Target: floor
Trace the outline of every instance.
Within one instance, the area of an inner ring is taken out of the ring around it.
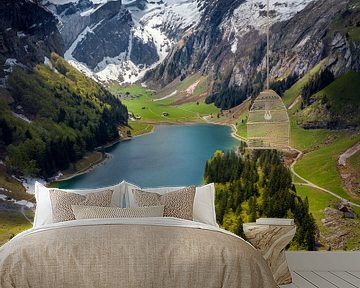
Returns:
[[[283,288],[356,288],[360,288],[360,252],[287,252],[286,255],[289,267],[292,274],[293,284],[283,285],[279,287]]]

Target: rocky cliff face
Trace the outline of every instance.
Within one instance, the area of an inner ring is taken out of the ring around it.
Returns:
[[[338,76],[350,70],[358,71],[360,62],[358,46],[360,44],[356,41],[351,41],[347,36],[342,34],[336,26],[338,22],[341,12],[350,2],[346,0],[329,1],[321,0],[312,3],[304,10],[296,15],[288,21],[274,26],[272,39],[273,55],[271,72],[273,78],[278,78],[285,74],[289,68],[295,73],[300,75],[309,70],[314,66],[322,59],[328,57],[329,60],[327,65],[330,66],[333,73]],[[282,64],[287,62],[287,65]]]
[[[88,75],[101,81],[133,82],[141,78],[145,71],[156,66],[160,61],[164,59],[174,44],[187,31],[197,24],[205,1],[197,0],[156,0],[152,1],[140,0],[115,0],[111,1],[103,0],[87,0],[71,1],[63,5],[55,0],[44,0],[43,5],[48,9],[59,19],[59,29],[65,43],[66,49],[65,58]]]
[[[183,78],[196,71],[201,71],[212,79],[212,91],[208,101],[215,103],[223,108],[227,108],[236,105],[246,97],[258,93],[263,87],[265,77],[266,29],[266,7],[258,2],[250,1],[233,0],[224,2],[220,1],[215,1],[208,5],[202,19],[191,34],[185,35],[178,44],[171,51],[166,59],[154,70],[148,73],[145,77],[150,83],[164,85],[179,77]],[[316,65],[321,59],[328,58],[327,62],[335,76],[339,75],[349,70],[359,71],[359,42],[353,41],[338,31],[336,19],[344,8],[349,5],[350,0],[325,0],[277,1],[273,0],[270,8],[271,22],[271,79],[274,81],[296,75],[301,75]]]
[[[45,57],[50,58],[50,53],[53,52],[63,55],[64,49],[62,38],[56,27],[56,20],[51,14],[32,2],[23,0],[17,1],[0,1],[0,84],[3,85],[5,81],[5,77],[11,72],[14,65],[31,67],[39,63],[44,63]]]

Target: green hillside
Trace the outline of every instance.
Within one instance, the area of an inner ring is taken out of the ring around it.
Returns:
[[[291,123],[291,146],[303,151],[304,155],[293,168],[300,175],[313,183],[329,190],[353,202],[360,203],[358,198],[354,197],[347,190],[341,177],[337,163],[339,155],[360,141],[360,135],[358,131],[360,124],[359,118],[360,114],[360,73],[349,72],[339,77],[319,91],[314,91],[307,106],[303,104],[302,92],[305,86],[315,89],[316,85],[310,85],[325,68],[328,60],[324,59],[300,79],[283,94],[283,101],[287,107]],[[309,209],[316,221],[321,233],[330,233],[320,220],[324,218],[324,208],[331,206],[339,200],[331,195],[311,187],[296,185],[297,192],[304,200],[307,196],[309,200]],[[360,167],[358,153],[348,159],[347,171],[354,176],[353,185],[358,185],[359,175],[355,167]],[[248,110],[238,118],[237,131],[246,137],[246,125]],[[317,120],[325,122],[322,128],[307,127],[313,129],[303,129],[304,122]],[[327,121],[337,128],[347,128],[351,125],[352,129],[323,129],[328,128]],[[347,247],[358,247],[350,241],[346,239]],[[302,183],[298,178],[294,177],[293,181]],[[355,212],[359,213],[358,209],[354,208]]]
[[[1,97],[0,114],[0,154],[10,172],[19,175],[29,175],[49,177],[58,171],[66,169],[73,163],[82,158],[87,151],[91,151],[96,147],[118,138],[118,124],[127,124],[127,110],[118,99],[101,86],[72,67],[63,59],[55,54],[51,54],[52,67],[45,65],[37,65],[31,72],[18,68],[8,78],[9,89],[1,92],[5,97]]]
[[[315,102],[311,105],[305,108],[299,115],[301,118],[304,125],[311,123],[327,122],[326,123],[331,126],[336,127],[360,126],[360,73],[350,71],[338,78],[336,80],[326,87],[312,96]]]
[[[332,140],[332,142],[318,150],[305,154],[303,158],[296,164],[294,168],[297,173],[306,179],[314,183],[339,195],[344,198],[357,203],[360,204],[360,199],[352,197],[347,193],[342,182],[342,180],[337,167],[337,162],[340,154],[360,141],[360,134],[353,135],[350,132],[342,131]]]
[[[304,129],[302,126],[307,123],[312,123],[313,127],[333,127],[337,128],[356,127],[360,127],[360,73],[350,71],[334,80],[333,82],[311,96],[312,100],[310,105],[301,110],[301,100],[289,110],[289,114],[291,122],[291,146],[306,152],[304,156],[295,167],[296,172],[308,180],[341,196],[357,203],[359,199],[355,199],[348,194],[345,188],[337,167],[337,162],[339,155],[359,141],[359,134],[355,131],[320,129]],[[288,106],[299,95],[304,87],[313,80],[315,75],[320,72],[324,62],[323,61],[304,76],[288,90],[284,94],[284,102],[288,101]],[[321,122],[323,125],[315,125],[314,122]],[[307,127],[311,128],[311,124]]]
[[[284,103],[286,107],[289,107],[301,93],[302,88],[307,84],[309,80],[312,76],[320,71],[327,59],[323,59],[321,62],[314,67],[296,82],[294,85],[284,92],[283,99]]]

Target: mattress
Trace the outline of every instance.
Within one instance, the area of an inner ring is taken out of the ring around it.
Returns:
[[[136,288],[145,287],[163,288],[180,287],[217,287],[271,288],[276,286],[269,268],[260,253],[243,239],[231,233],[212,226],[182,219],[161,217],[155,218],[90,219],[69,221],[31,229],[21,233],[0,248],[0,288],[17,287],[55,288],[60,287],[97,287],[132,287]]]

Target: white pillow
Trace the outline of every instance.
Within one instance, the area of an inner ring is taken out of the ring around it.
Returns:
[[[53,223],[52,208],[49,192],[50,190],[55,188],[48,188],[36,181],[35,186],[36,209],[33,227],[37,227]],[[81,189],[77,190],[63,189],[57,189],[66,192],[76,193],[81,195],[85,195],[89,193],[97,192],[107,190],[113,190],[113,193],[111,206],[116,207],[122,207],[123,202],[122,202],[125,189],[125,183],[124,181],[116,185],[102,188],[94,189]]]
[[[217,227],[215,207],[215,188],[214,183],[211,183],[200,187],[196,187],[196,190],[193,208],[193,221],[199,222]],[[125,188],[126,208],[133,208],[138,207],[134,198],[132,191],[134,189],[139,189],[144,191],[157,193],[161,195],[184,188],[185,187],[169,187],[151,188],[147,188],[143,189],[131,183],[125,182]]]
[[[216,220],[215,203],[215,189],[214,182],[206,185],[196,188],[196,191],[194,201],[193,217],[194,221],[203,223],[218,227]]]

